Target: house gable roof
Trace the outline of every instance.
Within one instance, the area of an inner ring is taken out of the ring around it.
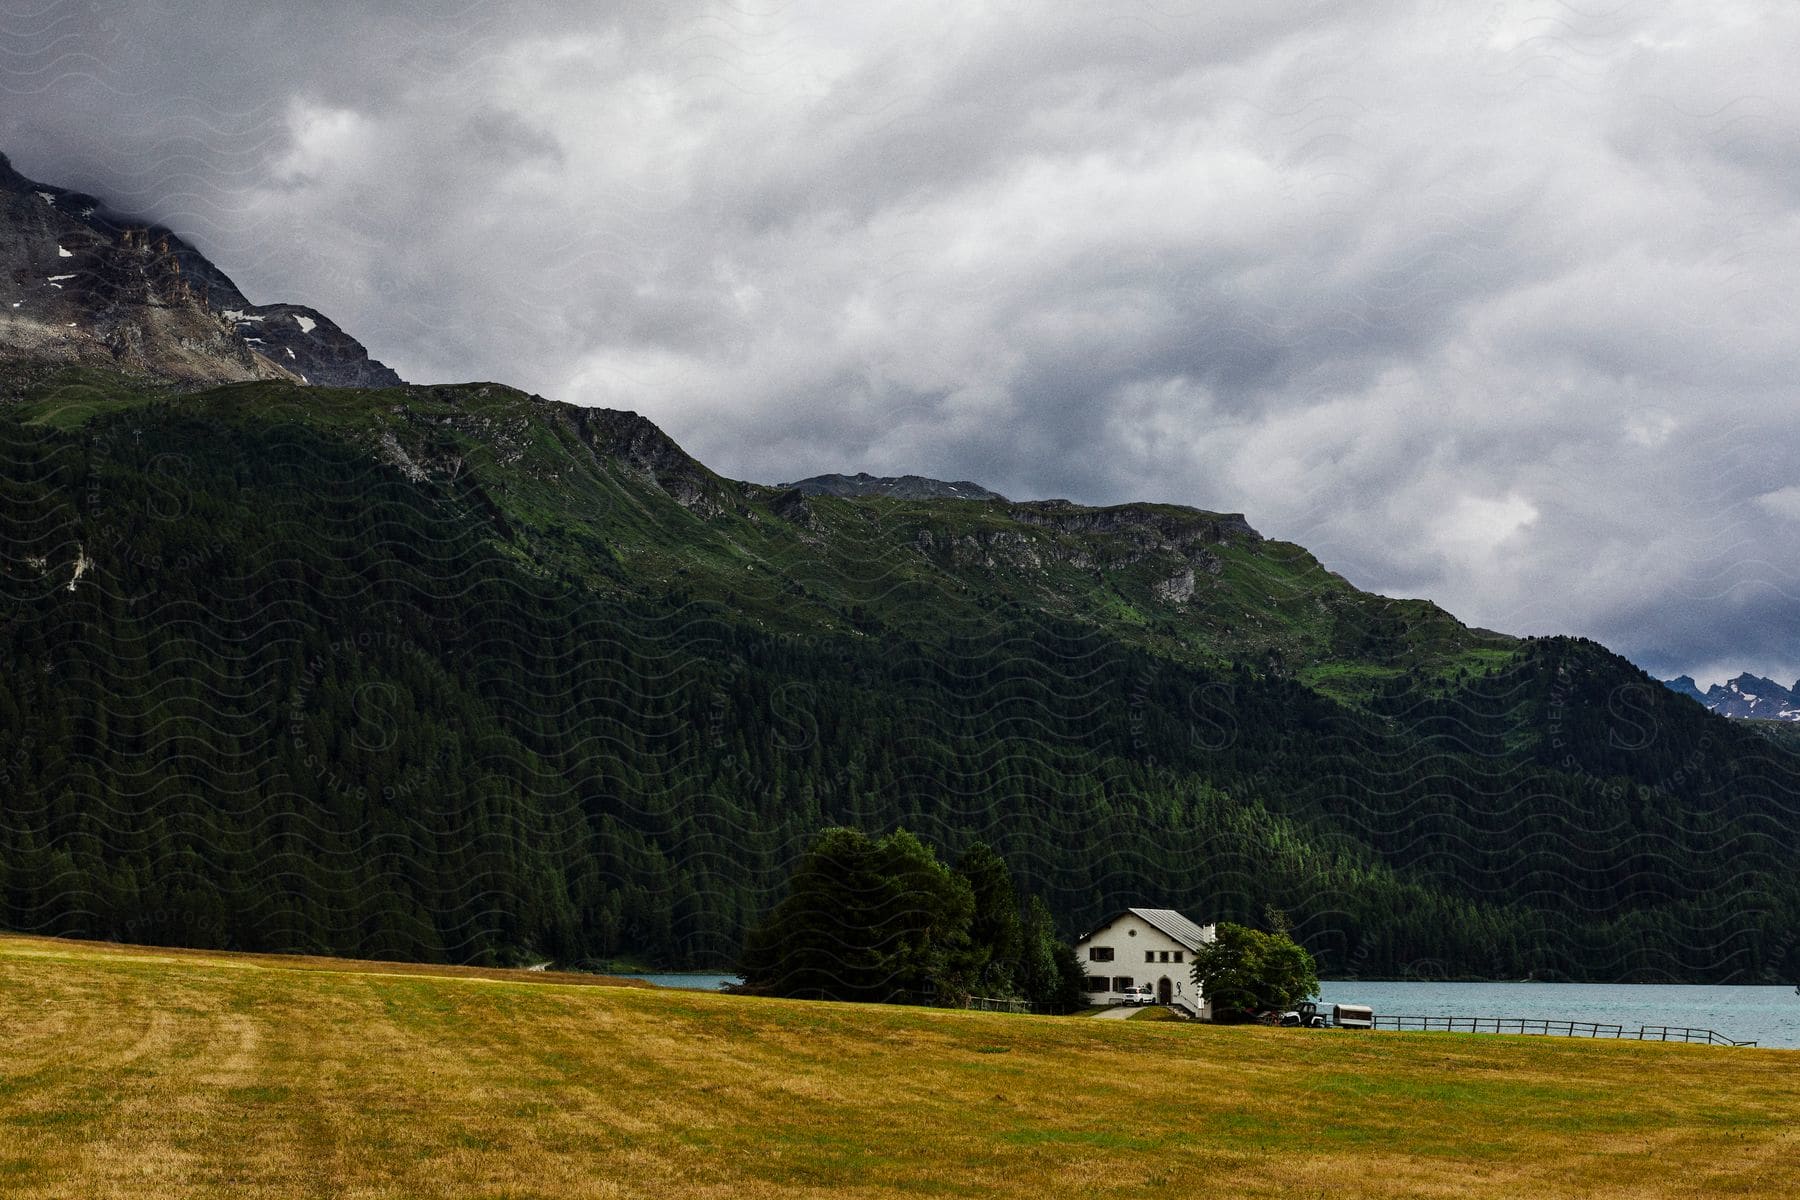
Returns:
[[[1178,911],[1166,909],[1130,908],[1114,914],[1077,939],[1078,943],[1086,940],[1126,915],[1134,915],[1181,944],[1191,951],[1197,951],[1206,941],[1203,928]]]

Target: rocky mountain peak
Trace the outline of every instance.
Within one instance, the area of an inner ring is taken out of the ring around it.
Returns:
[[[575,408],[567,410],[567,419],[571,421],[582,441],[597,453],[614,460],[652,482],[686,508],[708,516],[723,512],[728,502],[718,477],[689,455],[655,423],[637,413],[623,410]]]
[[[879,477],[861,471],[855,475],[826,474],[776,486],[780,488],[797,490],[803,495],[847,498],[880,497],[904,500],[963,499],[987,501],[1007,499],[998,493],[966,480],[950,482],[911,474],[897,477]]]
[[[96,197],[32,181],[0,154],[0,352],[43,360],[126,368],[187,382],[222,382],[274,378],[336,386],[397,386],[401,378],[318,310],[291,304],[253,305],[223,272],[169,228],[114,212]]]

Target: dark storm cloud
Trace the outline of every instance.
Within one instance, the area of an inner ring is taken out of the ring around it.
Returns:
[[[1432,597],[1472,622],[1524,632],[1584,632],[1663,672],[1800,674],[1800,435],[1791,390],[1800,356],[1792,290],[1800,234],[1800,85],[1790,68],[1800,14],[1784,4],[1630,6],[1586,12],[1556,2],[1206,5],[916,5],[885,13],[826,6],[721,6],[411,3],[362,12],[324,3],[91,5],[7,3],[0,27],[0,143],[27,173],[104,194],[188,232],[257,299],[290,298],[328,310],[410,378],[497,377],[564,399],[643,410],[720,470],[761,480],[854,469],[976,478],[1011,494],[1178,501],[1247,513],[1264,532],[1303,543],[1363,587]]]

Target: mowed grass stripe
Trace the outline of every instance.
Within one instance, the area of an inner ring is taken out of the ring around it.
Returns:
[[[819,1004],[587,985],[519,973],[398,973],[387,964],[299,963],[0,937],[0,1196],[531,1196],[1042,1195],[1108,1193],[1256,1196],[1699,1196],[1791,1193],[1800,1182],[1800,1052],[1481,1036],[1323,1033]]]

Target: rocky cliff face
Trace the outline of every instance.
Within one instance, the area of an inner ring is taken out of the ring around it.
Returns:
[[[252,305],[222,271],[168,229],[110,212],[99,198],[29,180],[0,155],[0,354],[50,361],[121,367],[186,382],[224,382],[276,378],[336,386],[396,386],[401,379],[329,319],[311,308],[288,304]]]
[[[403,382],[393,370],[369,356],[365,348],[324,314],[305,306],[279,303],[267,305],[223,308],[221,315],[232,324],[237,336],[264,357],[313,384],[348,387],[397,387]]]
[[[777,486],[786,489],[794,489],[805,495],[857,498],[874,496],[905,500],[944,499],[1005,500],[1004,496],[969,481],[948,482],[915,475],[896,477],[876,477],[863,472],[854,475],[832,474],[821,475]]]
[[[582,441],[599,455],[613,461],[652,483],[684,507],[703,516],[717,516],[733,503],[721,479],[694,459],[654,423],[634,412],[605,409],[570,409],[566,414]]]

